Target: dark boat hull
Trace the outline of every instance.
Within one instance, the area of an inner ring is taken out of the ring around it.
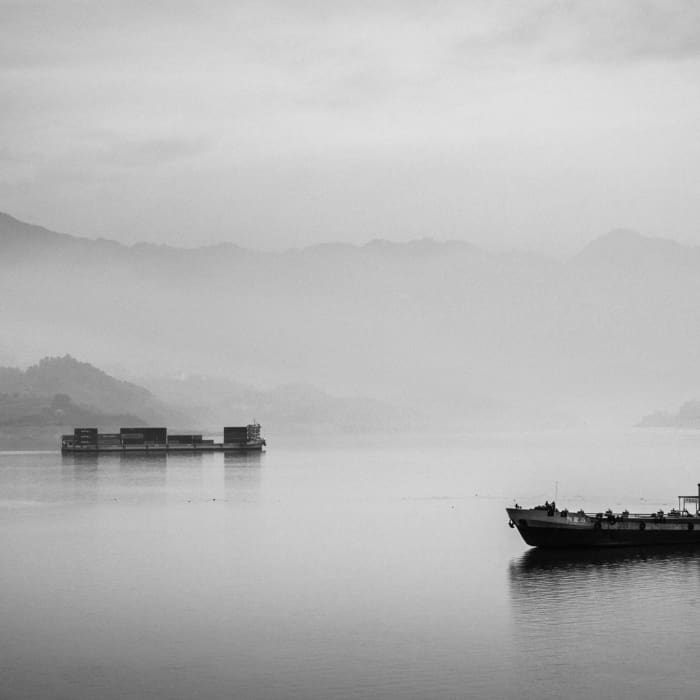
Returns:
[[[515,509],[507,509],[511,523],[519,532],[525,542],[530,546],[548,549],[572,549],[618,547],[672,546],[700,544],[700,517],[664,518],[642,517],[621,519],[593,518],[586,516],[562,517],[558,511],[553,515],[547,515],[546,511]]]
[[[82,445],[62,446],[61,451],[65,454],[123,453],[133,454],[138,453],[154,454],[159,453],[166,454],[217,452],[262,452],[265,445],[265,441],[258,441],[253,443],[232,444],[224,443],[205,444],[201,443],[188,445],[184,444],[170,445],[139,445],[117,446]]]

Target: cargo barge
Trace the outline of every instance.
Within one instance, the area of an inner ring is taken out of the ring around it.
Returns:
[[[509,519],[509,526],[516,529],[528,545],[545,549],[567,549],[621,547],[628,546],[637,547],[665,545],[700,544],[700,484],[698,484],[698,495],[678,497],[678,508],[673,508],[666,514],[662,509],[655,513],[633,514],[626,510],[616,514],[611,510],[597,513],[585,513],[582,509],[576,512],[558,509],[554,502],[528,509],[517,505],[506,509]]]
[[[62,436],[61,449],[62,453],[129,452],[167,453],[190,452],[215,452],[230,451],[261,452],[266,445],[265,439],[261,437],[261,426],[257,422],[245,426],[223,427],[223,442],[217,442],[212,439],[204,439],[203,434],[168,434],[168,428],[137,427],[133,428],[121,428],[119,433],[100,433],[97,428],[75,428],[73,434]]]

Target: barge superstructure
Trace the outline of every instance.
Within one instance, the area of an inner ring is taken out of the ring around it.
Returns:
[[[121,428],[119,433],[100,433],[97,428],[75,428],[73,434],[62,435],[61,452],[66,453],[123,452],[174,453],[183,452],[262,451],[267,443],[261,435],[261,425],[255,422],[244,426],[231,426],[223,428],[223,439],[220,443],[212,439],[205,439],[203,434],[169,434],[167,428],[153,427],[143,427]]]
[[[671,508],[667,514],[662,510],[652,513],[631,513],[626,510],[615,514],[612,510],[595,513],[587,513],[582,510],[575,512],[565,509],[559,510],[553,502],[527,509],[517,505],[506,509],[509,519],[509,526],[518,530],[524,541],[530,546],[551,549],[597,548],[601,547],[700,544],[700,483],[697,495],[678,497],[678,508]]]

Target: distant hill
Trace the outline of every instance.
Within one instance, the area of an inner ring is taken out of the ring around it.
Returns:
[[[317,433],[321,434],[399,432],[413,429],[423,424],[425,419],[420,413],[375,400],[357,397],[353,398],[332,396],[316,387],[306,384],[284,385],[268,391],[256,389],[248,385],[221,378],[197,376],[178,378],[141,379],[142,383],[173,406],[185,408],[198,416],[203,424],[214,427],[230,424],[244,424],[254,419],[261,420],[266,433]]]
[[[9,426],[83,425],[87,424],[97,427],[165,423],[169,420],[188,420],[182,412],[173,410],[158,400],[146,389],[111,377],[95,367],[66,355],[62,357],[47,357],[24,371],[16,368],[0,368],[0,425]]]
[[[683,404],[677,412],[657,411],[646,416],[644,416],[638,424],[639,427],[662,427],[685,428],[692,428],[696,429],[700,428],[700,400],[693,400]]]
[[[41,247],[57,245],[69,243],[72,237],[54,232],[39,226],[23,222],[5,213],[0,212],[0,250],[4,255],[13,250],[21,254],[27,251]]]
[[[223,425],[244,424],[256,418],[263,422],[266,433],[354,433],[398,431],[407,430],[421,424],[420,414],[371,399],[334,397],[310,385],[289,385],[266,391],[225,379],[200,376],[143,380],[151,390],[134,383],[118,380],[90,364],[68,356],[48,357],[24,371],[17,368],[0,367],[0,439],[9,428],[88,426],[113,429],[127,425],[164,425],[174,428],[208,429],[219,432]]]
[[[315,386],[331,397],[365,397],[412,415],[426,416],[437,425],[489,425],[497,429],[547,423],[550,416],[605,422],[612,416],[632,424],[642,410],[682,401],[688,386],[700,381],[700,249],[619,229],[599,237],[567,262],[535,254],[492,254],[464,242],[425,239],[404,244],[378,240],[362,246],[330,244],[269,254],[224,244],[191,250],[151,245],[124,246],[114,242],[70,237],[3,216],[0,221],[0,349],[14,364],[30,362],[42,354],[86,356],[99,367],[122,366],[126,377],[196,375],[225,378],[251,386]]]
[[[105,413],[97,409],[76,403],[66,394],[56,394],[52,397],[46,396],[32,396],[0,393],[0,427],[38,427],[57,426],[76,427],[80,426],[95,427],[138,426],[147,425],[143,419],[131,413],[115,414]]]
[[[690,255],[700,262],[700,250],[688,247],[671,240],[648,237],[628,229],[616,229],[595,239],[573,258],[577,265],[593,265],[597,264],[616,265],[638,264],[641,260],[660,264],[679,263]]]

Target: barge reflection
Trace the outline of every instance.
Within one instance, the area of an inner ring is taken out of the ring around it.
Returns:
[[[555,620],[558,624],[569,623],[586,628],[596,624],[604,625],[606,615],[618,615],[621,609],[635,610],[641,599],[656,605],[670,595],[686,596],[688,590],[700,590],[700,546],[664,548],[626,548],[603,550],[554,552],[533,549],[509,564],[509,581],[512,612],[518,622],[527,626],[541,626],[541,620]]]
[[[514,676],[525,687],[535,684],[545,685],[551,692],[547,697],[571,697],[571,687],[579,688],[578,697],[591,697],[590,684],[600,675],[618,686],[615,697],[651,697],[644,691],[652,686],[659,670],[677,663],[690,667],[695,661],[695,646],[681,641],[696,638],[695,624],[697,607],[700,603],[700,548],[691,546],[682,548],[654,548],[553,552],[530,550],[510,563],[508,570],[513,642],[516,648],[527,649],[528,654],[516,657]],[[688,687],[682,682],[673,697],[690,697]]]
[[[695,559],[700,561],[700,545],[689,544],[671,547],[627,547],[585,550],[547,550],[535,548],[528,550],[519,558],[510,562],[511,578],[526,577],[530,575],[539,575],[543,570],[554,575],[578,570],[582,571],[598,567],[626,567],[638,565],[654,565],[659,563],[682,562]]]
[[[260,494],[262,453],[226,452],[224,456],[224,481],[227,497],[236,500],[257,500]]]

